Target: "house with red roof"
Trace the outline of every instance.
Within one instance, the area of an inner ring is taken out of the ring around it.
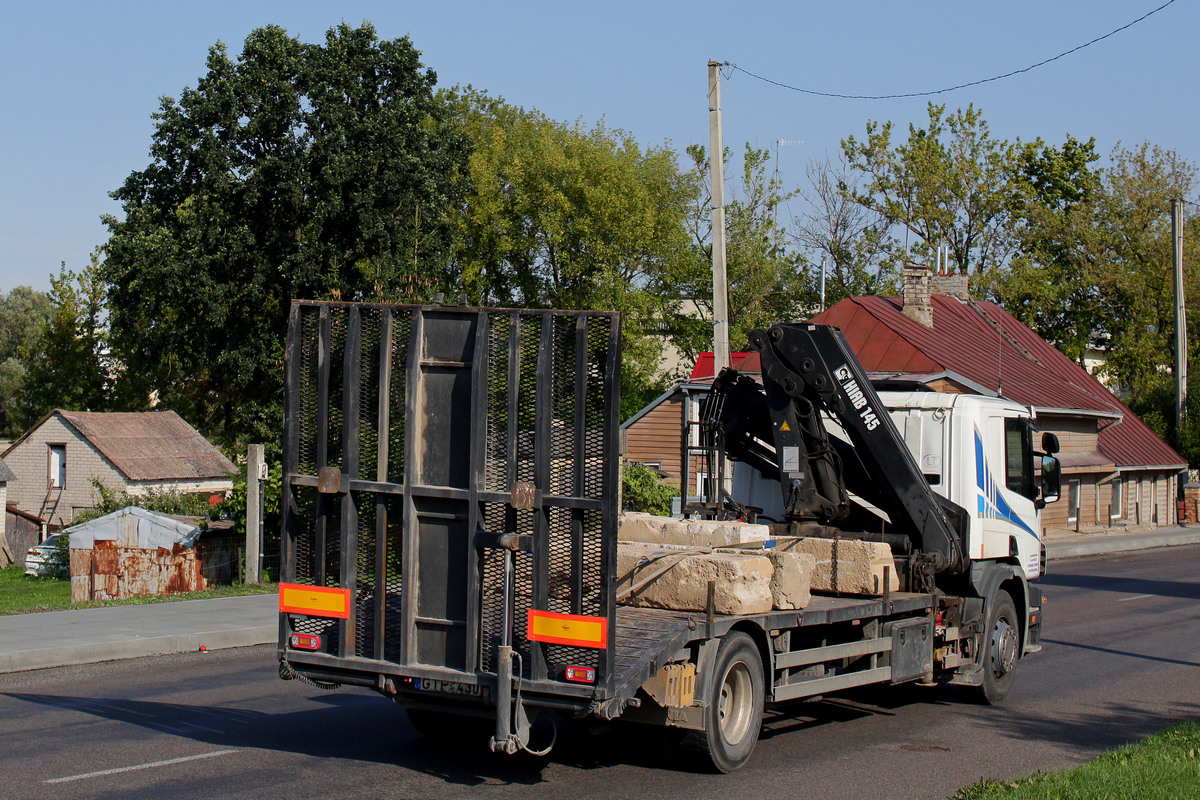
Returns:
[[[1043,527],[1082,529],[1176,524],[1176,503],[1180,474],[1188,464],[1092,375],[994,303],[970,299],[966,275],[937,275],[922,267],[906,268],[904,298],[849,297],[811,320],[840,328],[874,382],[918,383],[934,390],[1000,396],[1033,408],[1040,429],[1057,434],[1062,447],[1063,499],[1043,510]]]
[[[1042,511],[1043,528],[1090,530],[1176,524],[1176,498],[1185,461],[1093,376],[994,303],[970,299],[966,275],[936,275],[924,268],[906,269],[904,298],[848,297],[811,320],[839,327],[878,388],[924,387],[937,391],[1000,396],[1033,408],[1040,430],[1056,433],[1062,446],[1063,498]],[[658,461],[667,477],[678,479],[683,458],[682,421],[695,418],[699,395],[713,376],[712,358],[699,361],[689,381],[672,389],[622,426],[628,460]],[[742,370],[756,371],[756,354],[741,354]],[[695,492],[695,478],[689,478],[690,492]]]

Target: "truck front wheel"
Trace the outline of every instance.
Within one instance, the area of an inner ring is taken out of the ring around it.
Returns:
[[[684,743],[685,748],[706,765],[724,773],[738,769],[748,760],[755,746],[761,728],[765,693],[763,661],[752,637],[740,632],[731,632],[722,639],[711,674],[705,684],[704,731],[689,731]]]
[[[1014,682],[1016,667],[1020,652],[1021,638],[1016,608],[1011,596],[1005,590],[998,590],[987,616],[982,653],[983,682],[979,688],[980,699],[987,704],[997,704],[1007,696]]]

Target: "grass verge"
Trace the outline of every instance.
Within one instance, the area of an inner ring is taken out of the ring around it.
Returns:
[[[0,615],[16,614],[120,605],[132,605],[237,596],[278,593],[278,583],[250,584],[239,584],[214,587],[205,591],[104,601],[91,601],[76,603],[70,602],[70,581],[66,579],[40,578],[25,575],[21,565],[12,565],[0,570]]]
[[[1171,800],[1200,796],[1200,722],[1181,722],[1144,741],[1103,754],[1093,761],[1072,769],[1050,773],[1039,773],[1013,781],[986,781],[963,788],[950,800],[1094,800],[1098,798],[1136,798],[1140,800]]]

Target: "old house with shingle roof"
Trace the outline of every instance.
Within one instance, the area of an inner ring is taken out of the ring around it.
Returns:
[[[15,477],[8,484],[8,504],[42,519],[51,529],[70,523],[78,511],[95,506],[94,479],[112,490],[137,495],[154,490],[184,493],[223,493],[232,487],[233,464],[174,411],[134,412],[76,412],[57,409],[49,413],[0,455]]]

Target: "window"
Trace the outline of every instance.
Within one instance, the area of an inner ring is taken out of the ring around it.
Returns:
[[[66,444],[49,444],[49,463],[48,472],[50,488],[62,488],[66,481]]]
[[[1068,521],[1074,522],[1078,520],[1080,500],[1080,482],[1077,478],[1069,481],[1068,492]]]
[[[1026,497],[1036,500],[1037,494],[1033,478],[1032,431],[1027,419],[1009,418],[1005,420],[1006,486]]]
[[[1123,516],[1123,482],[1121,478],[1117,477],[1111,482],[1112,490],[1112,495],[1110,505],[1110,518],[1119,518]]]

